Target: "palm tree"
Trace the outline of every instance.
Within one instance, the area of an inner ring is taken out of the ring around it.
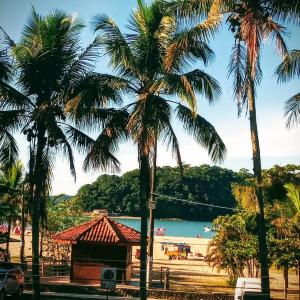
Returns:
[[[228,17],[226,22],[230,23],[230,29],[234,33],[235,41],[229,66],[229,74],[234,78],[234,96],[237,100],[239,113],[243,107],[247,107],[249,113],[251,137],[253,161],[254,176],[256,184],[256,196],[259,208],[258,212],[259,234],[259,250],[261,267],[262,293],[269,295],[269,272],[267,260],[267,250],[262,189],[261,163],[256,114],[256,108],[255,104],[256,94],[256,89],[261,79],[262,72],[260,67],[261,47],[263,39],[270,37],[276,39],[276,46],[282,56],[288,52],[283,38],[284,28],[274,20],[283,21],[294,21],[298,22],[300,13],[300,6],[299,1],[261,0],[256,1],[248,0],[192,0],[191,2],[184,0],[177,0],[175,7],[181,17],[195,18],[195,16],[208,17],[205,21],[194,27],[190,34],[196,37],[199,35],[199,29],[208,23],[212,23],[212,29],[207,30],[208,34],[213,34],[217,28],[221,23],[220,15],[224,14]]]
[[[67,157],[72,175],[76,177],[72,146],[76,147],[81,151],[90,148],[94,141],[84,133],[78,130],[67,117],[65,110],[67,102],[71,99],[88,99],[94,101],[101,99],[106,92],[105,99],[115,96],[114,91],[103,77],[93,72],[94,65],[93,60],[97,57],[98,39],[94,40],[86,49],[82,50],[79,37],[83,26],[75,21],[72,16],[57,10],[44,17],[40,16],[34,9],[22,32],[20,43],[14,43],[5,35],[9,42],[10,52],[14,61],[15,87],[9,84],[8,78],[2,76],[0,83],[0,136],[1,150],[0,157],[1,161],[7,161],[12,155],[17,156],[18,150],[12,134],[16,132],[22,132],[26,137],[28,142],[30,158],[29,163],[29,176],[30,190],[32,194],[32,225],[33,299],[39,299],[40,292],[39,277],[39,230],[40,218],[46,196],[51,186],[51,174],[56,154],[60,152]]]
[[[296,267],[300,272],[299,263],[299,257],[300,253],[299,249],[300,209],[300,191],[299,187],[291,183],[288,183],[283,186],[286,190],[286,197],[285,201],[277,201],[273,207],[273,211],[275,212],[275,217],[272,222],[276,230],[276,234],[271,241],[272,243],[272,249],[271,254],[272,260],[279,268],[283,268],[284,282],[284,289],[285,299],[287,299],[288,291],[288,283],[289,285],[288,274],[289,268]]]
[[[119,109],[111,108],[95,107],[82,101],[74,101],[69,103],[69,112],[80,123],[87,127],[93,122],[101,117],[102,130],[85,161],[85,168],[105,168],[118,169],[119,165],[114,155],[120,142],[132,139],[137,146],[140,172],[140,193],[141,239],[140,282],[140,299],[146,299],[147,220],[147,203],[150,197],[150,167],[149,158],[155,147],[157,139],[170,146],[180,165],[181,161],[178,140],[171,122],[173,114],[182,124],[184,129],[195,138],[197,142],[207,149],[209,154],[213,161],[218,161],[222,160],[226,151],[224,144],[213,126],[196,112],[197,106],[196,93],[202,94],[212,103],[220,92],[220,87],[214,79],[203,71],[197,69],[188,71],[195,59],[201,59],[205,64],[214,55],[207,44],[200,39],[195,42],[188,52],[178,52],[171,68],[166,68],[167,51],[171,44],[183,34],[176,22],[174,14],[167,12],[163,3],[156,1],[149,5],[144,4],[143,1],[138,1],[138,9],[131,14],[128,27],[132,31],[124,36],[112,19],[104,15],[99,15],[94,18],[95,30],[100,33],[99,38],[105,54],[109,57],[111,66],[116,75],[112,80],[116,89],[121,93],[126,92],[134,101]],[[173,96],[178,96],[182,99],[183,103],[173,100]]]
[[[287,53],[282,62],[276,69],[276,73],[279,82],[285,82],[295,77],[300,77],[300,50],[292,50]],[[286,100],[285,109],[285,114],[287,117],[287,126],[288,128],[292,126],[300,123],[300,93],[298,93]]]
[[[23,191],[22,187],[24,178],[24,170],[22,162],[18,161],[17,163],[9,168],[0,168],[0,196],[7,204],[9,209],[7,222],[8,224],[8,232],[6,248],[7,252],[9,249],[10,235],[11,229],[12,217],[18,217],[19,214],[16,212],[21,205],[21,199]]]
[[[284,210],[286,211],[286,215],[293,220],[295,224],[299,226],[300,222],[300,188],[295,185],[291,183],[288,183],[284,185],[284,186],[287,192],[287,200],[289,200],[285,203]]]

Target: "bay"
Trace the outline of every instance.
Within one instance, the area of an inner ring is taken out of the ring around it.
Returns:
[[[168,236],[187,237],[191,237],[195,238],[198,235],[203,238],[212,238],[215,234],[213,231],[207,232],[204,231],[204,227],[207,226],[211,228],[212,224],[211,222],[191,221],[175,219],[168,220],[160,219],[156,219],[154,225],[155,228],[166,228],[165,235]],[[140,232],[140,219],[125,218],[120,217],[116,218],[111,218],[125,225],[133,228]]]

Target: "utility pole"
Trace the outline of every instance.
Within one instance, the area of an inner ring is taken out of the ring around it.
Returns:
[[[152,288],[152,284],[153,262],[153,254],[154,232],[154,220],[155,198],[155,194],[154,196],[155,188],[156,164],[157,150],[157,137],[156,135],[155,140],[154,149],[152,162],[151,175],[151,192],[149,202],[149,230],[148,237],[149,235],[148,248],[148,256],[147,277],[147,288]]]

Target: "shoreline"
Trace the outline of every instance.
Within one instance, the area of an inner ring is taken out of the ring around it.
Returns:
[[[206,253],[208,243],[212,240],[209,238],[184,237],[176,236],[171,236],[165,235],[167,236],[154,236],[154,257],[158,259],[165,259],[166,257],[164,253],[161,249],[162,243],[185,243],[190,245],[192,252],[201,252],[204,256]],[[11,257],[19,257],[20,249],[20,242],[11,242],[10,245],[10,251]],[[32,255],[31,251],[31,247],[32,237],[30,233],[25,236],[25,256],[30,256]],[[11,237],[19,240],[20,236],[19,235],[11,234]],[[136,246],[132,248],[139,248],[139,246]]]
[[[164,221],[180,221],[197,222],[204,222],[211,223],[214,221],[204,220],[191,220],[176,218],[155,218],[155,220]],[[114,219],[127,219],[136,220],[140,220],[141,218],[137,216],[128,216],[124,215],[120,216],[113,216],[109,215],[108,217]]]

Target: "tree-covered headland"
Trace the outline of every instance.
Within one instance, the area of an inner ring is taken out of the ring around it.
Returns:
[[[155,213],[156,218],[178,218],[190,220],[213,220],[218,216],[227,214],[232,212],[226,209],[216,208],[194,204],[194,202],[198,202],[231,208],[236,207],[237,203],[236,199],[242,191],[246,189],[253,178],[252,174],[246,169],[242,169],[237,172],[216,166],[203,165],[193,167],[185,165],[182,179],[178,168],[166,166],[157,169],[157,183],[156,194],[174,197],[180,199],[192,202],[191,204],[166,197],[156,197],[157,203]],[[93,183],[82,186],[74,198],[83,211],[91,211],[95,209],[106,209],[111,213],[117,213],[121,215],[139,216],[139,185],[138,170],[133,170],[120,176],[114,175],[101,175]],[[291,182],[298,184],[300,180],[296,172],[297,166],[290,165],[285,167],[274,166],[273,168],[264,171],[265,184],[264,195],[268,203],[272,203],[276,200],[284,201],[286,194],[283,184]],[[244,193],[241,201],[252,203],[256,202],[245,199]]]

